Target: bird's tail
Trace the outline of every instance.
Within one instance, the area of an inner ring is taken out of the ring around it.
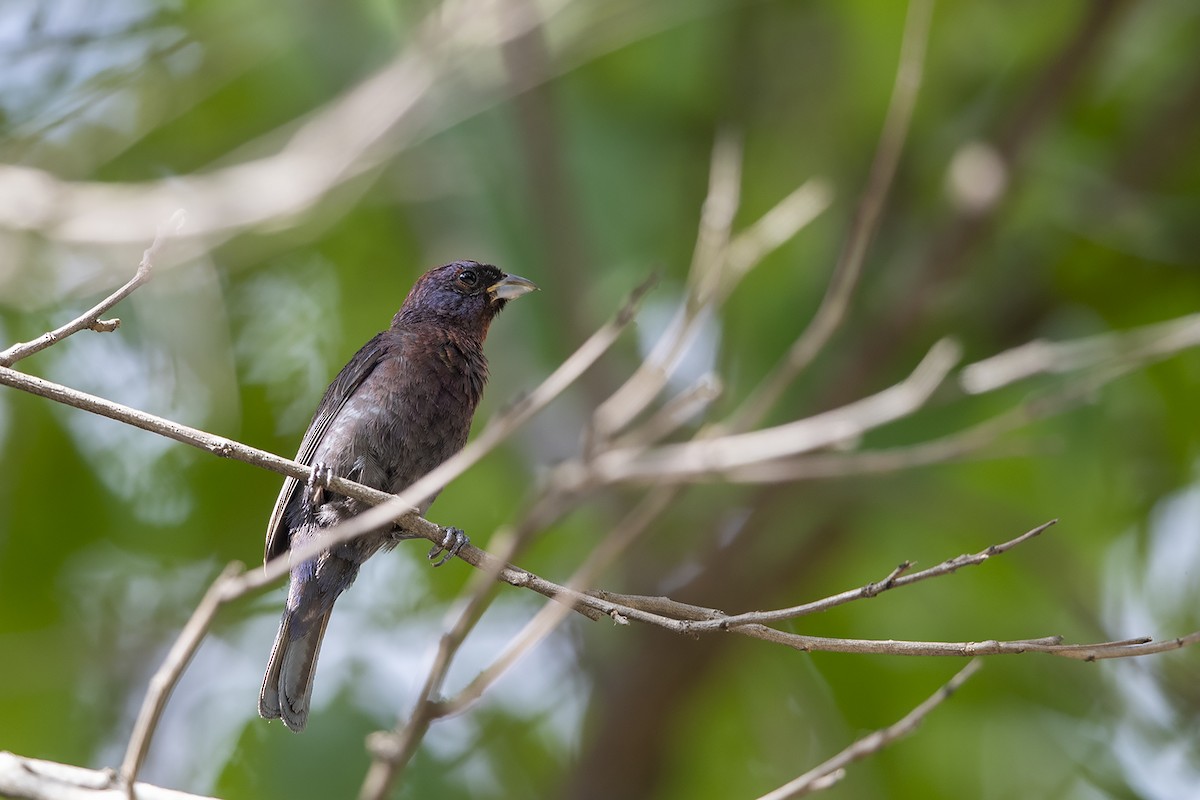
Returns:
[[[295,612],[289,608],[284,612],[268,663],[259,699],[259,714],[266,719],[280,718],[289,729],[295,732],[303,731],[308,719],[313,680],[322,640],[331,614],[331,608],[315,620],[300,620]]]

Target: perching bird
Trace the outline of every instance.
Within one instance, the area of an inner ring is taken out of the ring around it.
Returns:
[[[314,478],[306,488],[291,476],[285,480],[267,527],[265,561],[320,536],[323,530],[363,511],[366,505],[323,488],[331,474],[391,493],[403,490],[463,447],[489,372],[482,348],[491,321],[509,301],[538,288],[530,281],[488,265],[464,260],[430,270],[417,281],[389,327],[361,348],[327,388],[303,439],[296,460],[314,466]],[[259,714],[266,719],[281,718],[289,729],[299,732],[306,726],[317,657],[335,600],[353,582],[363,562],[404,535],[391,526],[322,552],[318,557],[292,566],[287,601],[260,693]],[[457,540],[448,550],[454,553],[465,539],[459,531],[447,529]],[[418,510],[424,515],[433,497]]]

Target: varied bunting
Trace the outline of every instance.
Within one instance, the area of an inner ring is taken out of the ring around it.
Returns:
[[[508,301],[538,288],[531,281],[484,264],[463,260],[436,268],[419,278],[387,330],[375,336],[355,354],[326,390],[301,444],[296,460],[314,466],[313,478],[305,488],[294,478],[286,478],[267,527],[265,557],[267,561],[320,536],[323,530],[361,512],[365,504],[324,489],[329,475],[337,475],[392,494],[404,489],[462,448],[489,372],[482,348],[490,323]],[[353,582],[363,561],[405,536],[396,528],[388,527],[326,550],[315,558],[292,566],[287,601],[260,692],[259,713],[266,719],[281,718],[289,729],[299,732],[306,726],[317,657],[335,600]],[[451,555],[465,540],[460,531],[447,528]],[[432,497],[418,509],[424,515]]]

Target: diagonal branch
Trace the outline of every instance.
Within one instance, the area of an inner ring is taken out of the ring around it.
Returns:
[[[1058,520],[1050,520],[1009,541],[990,546],[974,554],[957,556],[928,569],[913,573],[907,573],[913,562],[904,562],[881,581],[797,606],[765,612],[753,612],[693,623],[692,630],[732,629],[741,625],[782,621],[825,611],[852,601],[874,597],[886,591],[933,578],[951,574],[964,567],[980,565],[994,556],[1002,554],[1036,537],[1055,524]]]
[[[1185,349],[1200,346],[1200,313],[1183,316],[1126,330],[1055,342],[1035,340],[966,366],[961,373],[960,382],[965,391],[974,394],[989,392],[1039,374],[1060,374],[1101,366],[1110,366],[1131,362],[1141,366],[1175,354]]]
[[[235,562],[227,566],[203,597],[162,663],[151,679],[141,708],[135,722],[119,774],[123,785],[128,787],[133,785],[148,753],[151,740],[170,695],[211,625],[219,608],[226,599],[226,590],[236,576],[244,571],[243,566]]]
[[[734,431],[746,430],[758,424],[778,401],[785,390],[827,344],[845,317],[861,273],[867,250],[874,235],[895,174],[907,135],[921,82],[933,4],[932,0],[912,0],[909,4],[896,76],[889,105],[865,189],[828,287],[814,317],[774,370],[748,398],[732,417],[727,426]]]
[[[393,522],[410,532],[436,543],[444,541],[444,530],[416,513],[414,507],[481,459],[562,392],[607,351],[633,319],[635,309],[654,282],[652,278],[633,290],[621,309],[535,389],[502,412],[468,446],[401,493],[393,496],[334,475],[328,483],[332,491],[376,506],[332,529],[321,539],[290,552],[290,559],[303,560],[316,556],[321,550]],[[310,466],[152,414],[5,367],[0,367],[0,383],[152,432],[211,453],[306,481],[313,470]],[[244,594],[273,582],[288,572],[288,557],[283,556],[269,563],[258,578],[244,577]],[[532,588],[536,583],[519,571],[498,570],[501,580]],[[477,566],[488,562],[485,553],[469,546],[459,552],[464,559]]]
[[[100,332],[113,332],[120,326],[120,319],[102,320],[102,316],[142,285],[150,280],[153,267],[153,259],[164,245],[168,235],[181,229],[184,222],[183,210],[177,210],[159,229],[150,247],[146,250],[133,277],[125,284],[92,308],[64,325],[29,342],[17,343],[0,353],[0,366],[10,367],[18,361],[43,350],[84,329]]]
[[[747,465],[795,455],[853,439],[867,431],[910,414],[922,406],[942,383],[959,358],[959,346],[948,340],[942,340],[933,347],[908,378],[892,387],[834,410],[781,425],[738,434],[730,434],[648,449],[635,447],[608,450],[585,464],[569,463],[560,468],[564,481],[584,484],[594,481],[601,483],[672,478],[682,475],[715,474]]]
[[[328,537],[272,561],[261,573],[251,574],[232,564],[212,585],[150,683],[124,759],[121,775],[127,786],[135,780],[168,697],[213,620],[220,606],[283,577],[293,562],[309,559],[335,542],[344,541],[394,520],[411,532],[440,544],[445,532],[413,511],[423,492],[432,493],[479,460],[572,383],[611,346],[633,317],[635,307],[654,282],[650,279],[634,290],[621,310],[544,381],[539,387],[503,412],[469,446],[397,497],[335,476],[329,486],[341,494],[375,504],[375,508],[353,519],[351,524],[332,528]],[[0,383],[128,424],[210,452],[306,480],[312,468],[298,462],[5,367],[0,367]],[[557,598],[559,588],[468,544],[458,554],[465,561],[486,570],[500,580]]]
[[[762,796],[757,800],[791,800],[831,786],[844,776],[846,767],[878,752],[896,740],[912,733],[927,715],[959,689],[981,666],[981,662],[974,660],[955,675],[948,683],[894,724],[861,738],[833,757],[781,787]]]
[[[422,112],[434,90],[461,70],[497,94],[504,91],[479,54],[492,51],[540,22],[535,14],[500,18],[485,0],[441,3],[428,14],[409,45],[394,60],[309,115],[272,154],[184,177],[138,183],[116,184],[63,180],[41,169],[0,163],[0,226],[18,230],[35,230],[50,238],[72,243],[117,243],[149,239],[144,220],[162,218],[183,204],[193,221],[188,233],[192,237],[228,236],[241,230],[298,218],[322,200],[330,191],[373,169],[405,147],[486,105],[492,95],[471,101],[466,108],[442,110],[436,116]]]

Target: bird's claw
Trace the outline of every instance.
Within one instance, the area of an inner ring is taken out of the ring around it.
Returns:
[[[434,567],[439,567],[458,554],[462,547],[469,543],[469,538],[462,530],[452,527],[444,527],[443,531],[444,537],[443,541],[432,548],[427,557],[432,561],[442,553],[440,558],[431,565]]]
[[[329,487],[329,482],[333,475],[332,468],[323,463],[318,463],[313,466],[312,472],[307,483],[310,503],[313,507],[320,506],[324,501],[325,490]]]

